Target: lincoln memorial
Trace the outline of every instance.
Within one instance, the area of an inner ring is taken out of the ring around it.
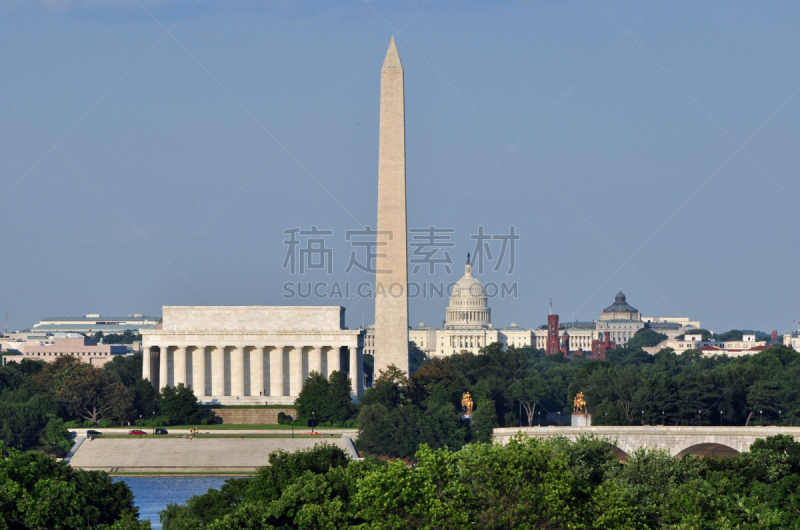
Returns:
[[[363,359],[364,329],[350,330],[344,327],[345,309],[337,306],[163,306],[162,322],[151,330],[142,330],[143,358],[143,378],[149,379],[157,390],[182,383],[193,390],[201,403],[226,404],[292,404],[299,394],[304,381],[313,370],[327,377],[335,370],[347,373],[351,381],[354,397],[363,393]]]

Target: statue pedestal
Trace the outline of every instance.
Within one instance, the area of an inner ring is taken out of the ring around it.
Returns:
[[[587,413],[578,413],[576,414],[572,414],[571,419],[571,427],[587,427],[591,426],[591,415]]]

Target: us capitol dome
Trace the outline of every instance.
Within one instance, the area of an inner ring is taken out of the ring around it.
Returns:
[[[449,305],[446,311],[446,320],[444,324],[444,329],[491,329],[491,311],[487,303],[487,295],[482,283],[472,275],[472,268],[468,253],[464,276],[455,284],[449,300]]]

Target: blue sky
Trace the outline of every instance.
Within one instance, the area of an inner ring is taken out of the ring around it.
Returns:
[[[53,0],[46,2],[10,1],[0,8],[0,222],[0,311],[9,311],[9,328],[22,330],[45,316],[99,312],[104,314],[159,313],[161,305],[340,304],[347,307],[350,327],[372,322],[373,304],[368,299],[284,298],[286,281],[351,285],[370,280],[369,274],[345,271],[353,248],[344,233],[376,223],[379,75],[385,48],[393,34],[405,69],[408,208],[409,227],[451,229],[450,270],[422,268],[415,281],[440,283],[457,279],[480,226],[489,234],[517,233],[514,270],[489,264],[482,281],[517,285],[518,297],[490,300],[495,325],[537,326],[545,322],[549,298],[562,319],[592,320],[621,287],[643,315],[686,315],[717,331],[738,328],[789,331],[800,317],[797,234],[800,223],[800,136],[799,4],[793,2],[616,2],[609,1],[453,2],[270,2]],[[332,275],[316,269],[301,276],[283,268],[287,228],[331,230]],[[413,299],[410,308],[411,323],[441,324],[446,299]]]

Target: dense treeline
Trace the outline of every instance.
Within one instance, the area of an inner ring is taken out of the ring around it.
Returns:
[[[102,332],[97,332],[90,337],[99,341],[102,339],[102,343],[112,345],[131,344],[137,341],[141,342],[142,338],[141,334],[129,330],[126,330],[122,333],[105,334]]]
[[[100,369],[71,356],[60,357],[51,363],[25,359],[18,363],[10,362],[0,368],[0,441],[11,447],[19,449],[38,449],[61,457],[72,447],[67,428],[73,427],[152,424],[164,425],[200,423],[200,408],[192,391],[182,386],[166,388],[158,395],[149,381],[141,379],[141,354],[130,358],[117,357]]]
[[[410,458],[422,442],[434,448],[449,447],[455,450],[470,441],[489,441],[492,428],[497,426],[542,425],[568,422],[574,395],[583,391],[594,425],[796,425],[800,423],[800,355],[795,350],[781,346],[753,355],[731,358],[725,356],[705,357],[696,349],[677,354],[668,348],[652,356],[638,347],[610,349],[604,362],[582,358],[567,359],[562,355],[544,356],[543,352],[528,348],[502,350],[502,344],[496,343],[483,348],[480,355],[462,354],[428,360],[409,378],[395,370],[382,373],[362,397],[358,419],[360,448],[368,453]],[[464,392],[470,392],[476,407],[470,423],[461,419],[461,399]]]
[[[669,349],[652,356],[632,350],[613,350],[605,363],[591,362],[577,369],[569,388],[570,395],[583,390],[594,424],[621,425],[652,424],[683,425],[797,425],[800,421],[800,354],[793,349],[779,346],[754,355],[731,358],[725,356],[705,357],[696,349],[678,355]]]
[[[389,528],[401,529],[424,528],[458,529],[462,528],[633,529],[709,529],[732,528],[769,529],[800,528],[800,444],[783,435],[754,442],[750,452],[731,459],[675,459],[661,451],[637,451],[623,464],[618,461],[609,443],[588,437],[571,443],[565,439],[514,439],[506,446],[473,443],[459,450],[419,448],[415,466],[372,459],[348,461],[341,449],[325,446],[295,454],[273,453],[269,467],[262,468],[253,479],[230,479],[221,488],[190,499],[185,505],[169,505],[161,515],[164,530],[250,528],[254,529]]]
[[[124,482],[114,482],[105,472],[76,470],[65,464],[37,452],[23,452],[7,447],[0,441],[0,530],[64,529],[130,530],[151,528],[149,522],[139,522],[132,492]]]

